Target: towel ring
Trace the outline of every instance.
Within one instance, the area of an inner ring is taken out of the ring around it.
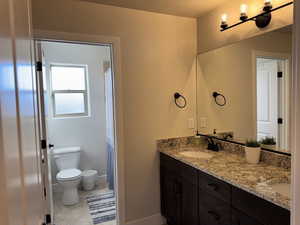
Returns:
[[[220,106],[225,106],[227,104],[226,97],[223,95],[217,92],[213,92],[212,97],[213,95],[216,104]],[[218,102],[217,100],[217,96],[218,98],[220,95],[223,99],[224,100],[223,104]]]
[[[176,92],[174,95],[174,101],[177,107],[182,109],[186,107],[187,103],[187,101],[185,97],[180,94],[181,93]],[[179,100],[181,97],[184,101],[184,104],[182,105],[181,106],[178,102],[178,98]]]

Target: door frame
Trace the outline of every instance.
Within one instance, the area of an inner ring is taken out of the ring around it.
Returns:
[[[41,41],[54,41],[70,43],[87,44],[104,44],[111,45],[112,61],[113,72],[114,96],[114,115],[116,159],[115,160],[115,180],[116,187],[117,218],[117,225],[125,225],[125,182],[124,159],[124,135],[123,128],[124,130],[123,119],[122,80],[121,65],[121,51],[120,38],[118,37],[74,33],[43,30],[33,30],[33,36],[34,40]]]
[[[293,200],[291,204],[291,225],[298,225],[300,220],[300,188],[296,188],[300,186],[300,177],[299,179],[300,171],[300,110],[300,101],[299,103],[300,95],[300,22],[300,1],[294,1],[294,14],[293,35],[293,66],[291,96],[291,139],[290,143],[292,154],[292,198]]]
[[[285,133],[287,137],[289,136],[290,132],[291,129],[289,128],[291,124],[289,116],[291,113],[291,109],[290,90],[292,86],[291,81],[292,60],[292,56],[290,54],[286,53],[267,52],[265,51],[253,50],[252,53],[252,73],[253,79],[252,86],[253,94],[252,92],[253,100],[253,124],[255,124],[253,132],[254,132],[252,136],[256,138],[257,134],[257,73],[257,67],[256,58],[261,58],[283,60],[285,65],[284,67],[285,71],[284,71],[287,75],[285,86],[285,102],[287,102],[286,106],[285,107],[285,113],[286,123],[289,126],[285,126]],[[287,150],[291,151],[289,145]],[[287,143],[289,143],[289,140],[287,140]]]

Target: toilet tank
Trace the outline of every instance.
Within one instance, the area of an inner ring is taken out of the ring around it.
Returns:
[[[53,149],[53,156],[57,167],[59,171],[66,169],[70,169],[74,168],[78,169],[79,168],[80,156],[81,148],[78,146],[74,146],[70,147],[58,148]]]

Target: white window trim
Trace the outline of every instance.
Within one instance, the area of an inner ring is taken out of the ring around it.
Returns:
[[[55,63],[51,63],[50,66],[50,91],[52,106],[53,118],[68,118],[85,117],[89,116],[89,109],[88,84],[88,70],[87,65],[75,64],[69,64]],[[66,90],[53,90],[52,85],[52,67],[73,67],[84,68],[84,72],[85,90],[74,90],[70,89]],[[72,113],[60,114],[56,114],[55,95],[55,94],[59,94],[61,93],[82,93],[84,97],[84,113]]]

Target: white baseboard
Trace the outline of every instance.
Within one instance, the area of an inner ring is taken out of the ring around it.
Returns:
[[[156,214],[154,215],[140,219],[132,221],[126,223],[126,225],[162,225],[166,224],[165,219],[160,215],[162,214]]]

